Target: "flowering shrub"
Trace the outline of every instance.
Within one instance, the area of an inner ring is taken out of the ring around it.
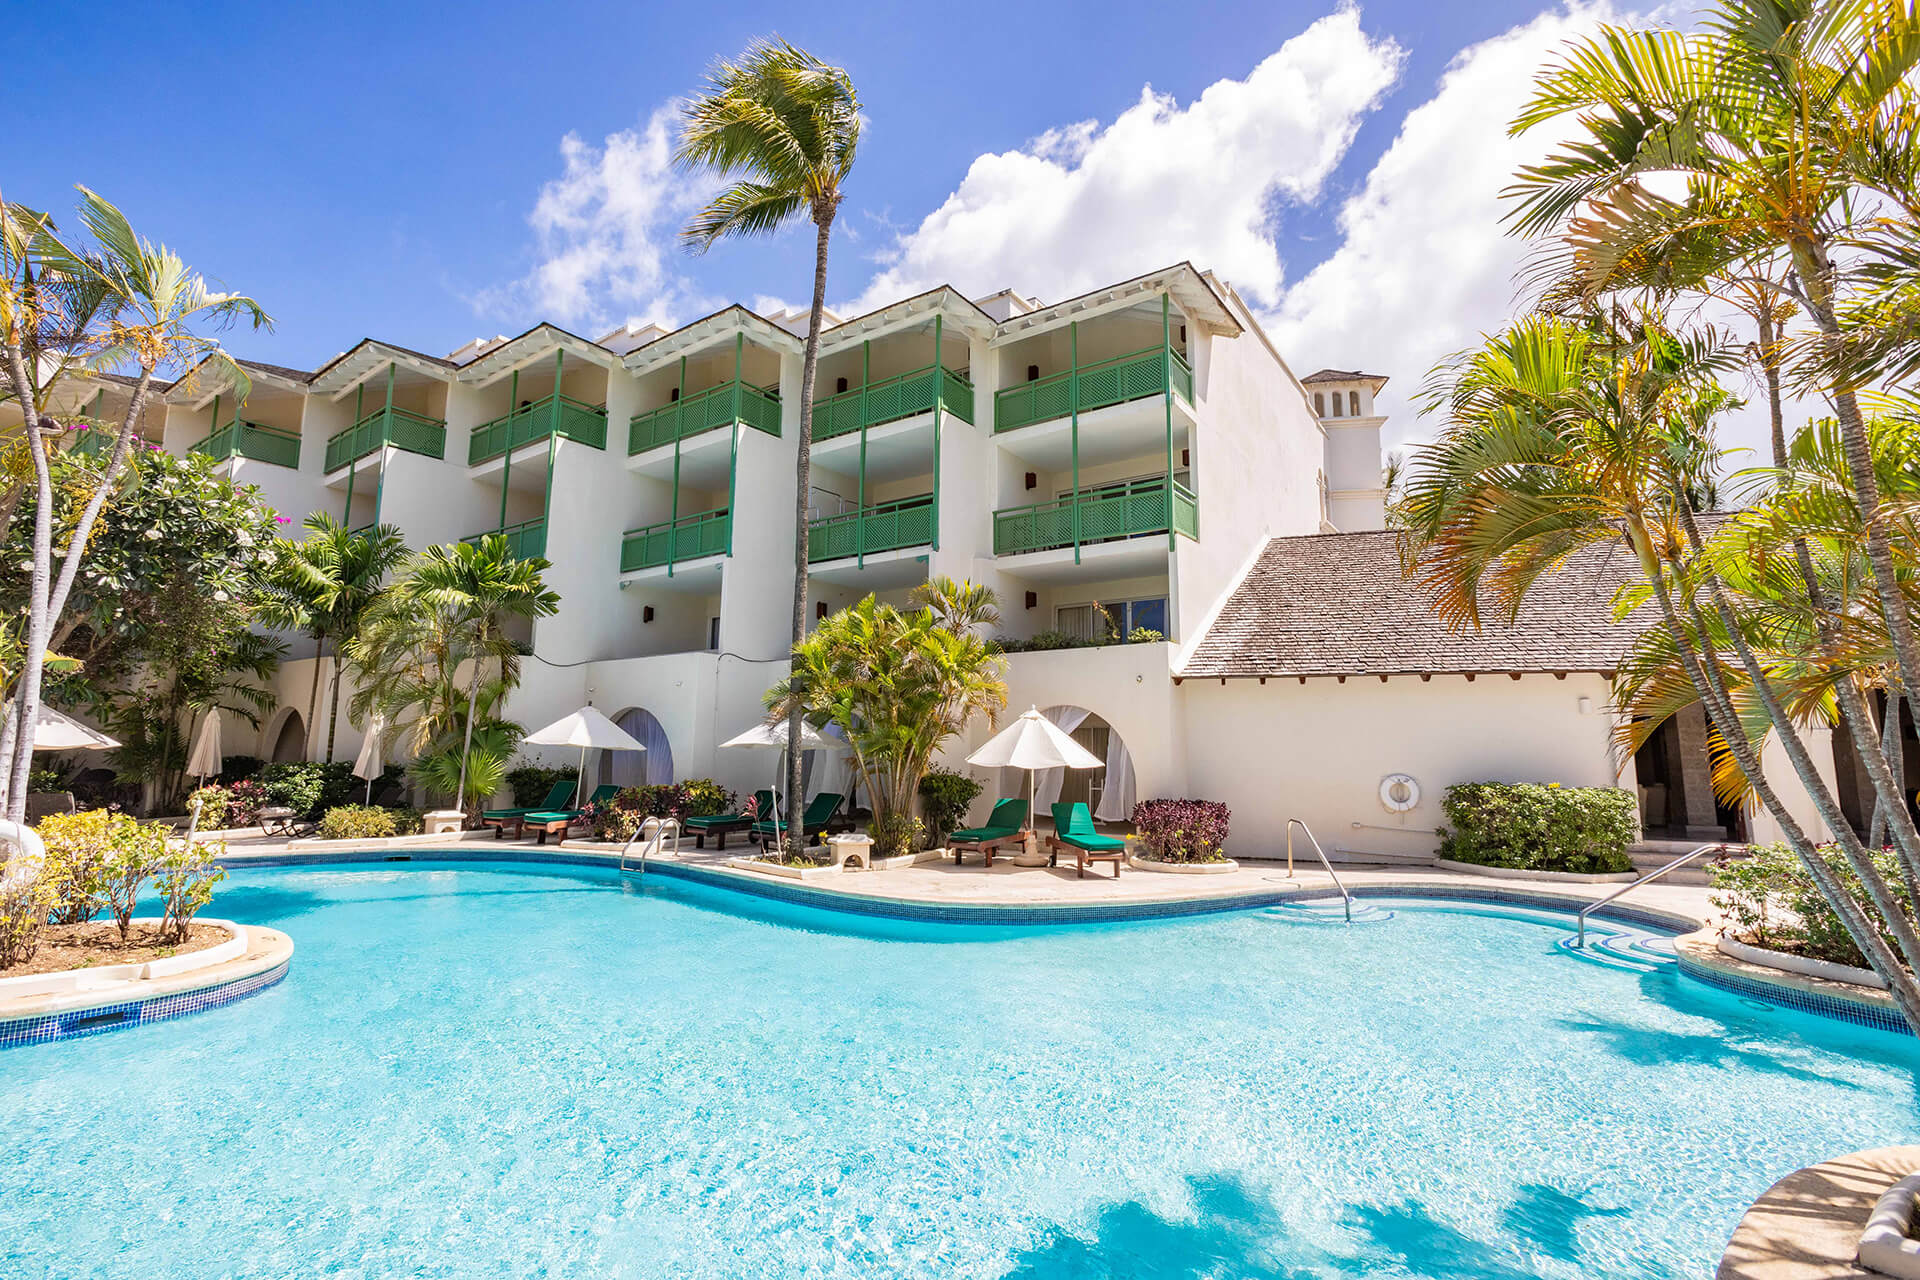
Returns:
[[[109,852],[103,864],[101,875],[102,892],[120,937],[124,941],[128,938],[131,920],[140,890],[147,884],[167,850],[167,832],[159,823],[143,823],[125,815],[113,814],[108,819]]]
[[[1202,800],[1161,798],[1137,802],[1131,816],[1140,838],[1147,848],[1146,858],[1153,861],[1189,863],[1226,861],[1225,846],[1229,831],[1230,811],[1225,803]]]
[[[347,804],[330,808],[318,823],[317,833],[321,839],[375,839],[419,833],[423,827],[422,816],[418,810]]]
[[[1637,806],[1634,797],[1623,789],[1608,787],[1564,787],[1557,783],[1461,783],[1448,788],[1441,807],[1449,825],[1440,829],[1440,858],[1486,866],[1590,874],[1620,873],[1633,868],[1627,851],[1636,833]]]
[[[924,826],[918,818],[903,812],[896,812],[879,817],[872,823],[869,833],[874,841],[873,850],[874,856],[883,858],[917,853],[922,845]]]
[[[218,785],[209,785],[197,789],[189,795],[187,805],[190,814],[197,801],[199,805],[198,828],[205,830],[219,830],[228,827],[228,793],[226,788]]]
[[[112,813],[106,810],[93,810],[68,814],[54,814],[43,818],[36,829],[47,849],[40,877],[51,896],[50,923],[75,924],[92,920],[105,904],[105,877],[107,861],[112,851]]]
[[[226,804],[226,826],[230,828],[250,827],[257,825],[259,810],[271,803],[266,788],[260,783],[251,779],[239,779],[227,787]]]
[[[632,837],[647,817],[673,817],[680,820],[729,812],[734,800],[733,793],[713,780],[703,778],[668,784],[645,784],[624,788],[607,804],[585,807],[581,817],[590,827],[596,840],[624,842]]]
[[[582,821],[589,827],[593,840],[623,843],[630,840],[648,815],[639,809],[623,807],[617,803],[590,805],[582,810]]]
[[[1753,945],[1844,965],[1866,968],[1867,962],[1800,858],[1784,843],[1754,847],[1744,859],[1718,858],[1710,867],[1713,890],[1710,901],[1726,916],[1735,938]],[[1876,918],[1864,887],[1832,845],[1820,850],[1831,870],[1871,918]],[[1880,850],[1872,858],[1897,899],[1901,900],[1911,920],[1916,905],[1908,898],[1896,851]],[[1888,946],[1897,946],[1889,935]]]
[[[191,846],[168,848],[158,859],[154,868],[154,885],[162,897],[164,910],[160,933],[162,942],[181,943],[186,942],[192,917],[213,898],[213,886],[226,878],[226,871],[215,862],[225,851],[224,842],[196,843]]]

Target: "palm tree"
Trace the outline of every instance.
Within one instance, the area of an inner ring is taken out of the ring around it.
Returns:
[[[998,627],[1002,621],[995,592],[990,587],[969,581],[959,582],[943,574],[917,586],[909,595],[914,605],[932,609],[936,620],[949,630],[959,633],[970,633],[982,628]]]
[[[409,555],[399,528],[388,523],[353,533],[327,513],[311,513],[304,522],[309,537],[298,543],[284,541],[269,576],[267,618],[271,625],[302,629],[317,645],[306,720],[310,728],[316,724],[321,659],[330,640],[333,646],[333,678],[325,760],[333,760],[338,717],[340,650],[344,641],[357,633],[390,575]]]
[[[808,582],[808,508],[812,406],[824,305],[830,233],[856,153],[861,130],[860,105],[849,74],[783,41],[758,39],[735,61],[720,60],[709,74],[705,93],[685,105],[676,161],[682,168],[703,170],[730,182],[681,232],[687,247],[701,253],[723,238],[769,235],[803,215],[815,226],[815,270],[803,360],[799,433],[796,446],[795,549],[791,642],[796,649],[806,639]],[[788,830],[799,831],[802,806],[801,714],[797,706],[788,716]]]
[[[255,328],[270,327],[270,318],[250,297],[213,291],[177,254],[136,234],[120,209],[83,186],[80,217],[95,247],[79,251],[62,240],[47,217],[0,202],[0,355],[11,394],[20,400],[38,497],[25,650],[12,715],[0,733],[0,772],[6,779],[5,815],[15,822],[23,820],[33,736],[16,728],[34,723],[38,715],[46,645],[65,608],[98,514],[125,469],[133,438],[157,372],[175,367],[227,378],[242,397],[251,386],[243,371],[197,328],[246,320]],[[138,375],[101,481],[76,521],[54,578],[51,520],[54,504],[44,436],[62,429],[45,410],[62,366],[28,368],[29,360],[47,349],[35,336],[68,329],[68,349],[83,354],[69,372],[130,368]],[[105,296],[89,309],[61,311],[63,300]],[[65,294],[49,287],[49,281],[72,286]]]
[[[477,542],[430,547],[413,558],[391,590],[383,595],[373,610],[381,625],[372,627],[376,647],[383,642],[382,627],[403,631],[419,624],[405,621],[409,612],[430,618],[456,660],[443,677],[453,681],[461,657],[473,667],[468,679],[455,795],[457,802],[470,807],[467,761],[473,743],[486,662],[495,660],[500,666],[499,684],[509,688],[518,680],[518,648],[505,628],[509,618],[534,619],[554,613],[560,597],[545,588],[541,575],[549,563],[543,559],[521,559],[514,556],[504,535],[490,533]]]

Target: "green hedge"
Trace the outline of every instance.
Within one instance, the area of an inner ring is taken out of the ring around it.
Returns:
[[[1587,874],[1618,873],[1633,869],[1627,852],[1636,834],[1637,805],[1631,792],[1612,787],[1564,787],[1556,783],[1505,783],[1481,782],[1450,786],[1441,805],[1449,826],[1441,828],[1440,858],[1494,867]]]

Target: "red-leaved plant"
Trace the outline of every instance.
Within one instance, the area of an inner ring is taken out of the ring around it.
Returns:
[[[1225,860],[1225,845],[1229,831],[1230,810],[1225,803],[1202,800],[1161,798],[1137,802],[1131,816],[1139,837],[1147,847],[1147,857],[1155,861],[1174,862],[1214,862]]]

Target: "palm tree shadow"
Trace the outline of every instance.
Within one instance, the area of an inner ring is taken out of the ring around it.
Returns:
[[[1481,1241],[1437,1219],[1423,1203],[1409,1199],[1394,1205],[1349,1205],[1340,1224],[1360,1238],[1356,1251],[1344,1254],[1289,1240],[1278,1208],[1236,1177],[1196,1177],[1188,1180],[1195,1207],[1191,1218],[1167,1218],[1137,1200],[1110,1204],[1099,1210],[1090,1238],[1051,1225],[1031,1247],[1017,1255],[1002,1280],[1285,1280],[1323,1280],[1327,1277],[1396,1275],[1431,1280],[1536,1280],[1539,1272],[1512,1244]],[[1574,1195],[1548,1185],[1524,1185],[1502,1215],[1502,1224],[1534,1253],[1577,1264],[1582,1255],[1577,1228],[1585,1218],[1626,1215],[1626,1208],[1593,1206]]]
[[[1740,1029],[1729,1027],[1725,1034],[1691,1034],[1628,1024],[1561,1018],[1558,1024],[1570,1030],[1589,1034],[1604,1040],[1614,1056],[1640,1066],[1663,1067],[1695,1065],[1728,1068],[1741,1068],[1808,1082],[1831,1085],[1856,1090],[1861,1086],[1849,1080],[1798,1067],[1770,1053],[1739,1043]]]

